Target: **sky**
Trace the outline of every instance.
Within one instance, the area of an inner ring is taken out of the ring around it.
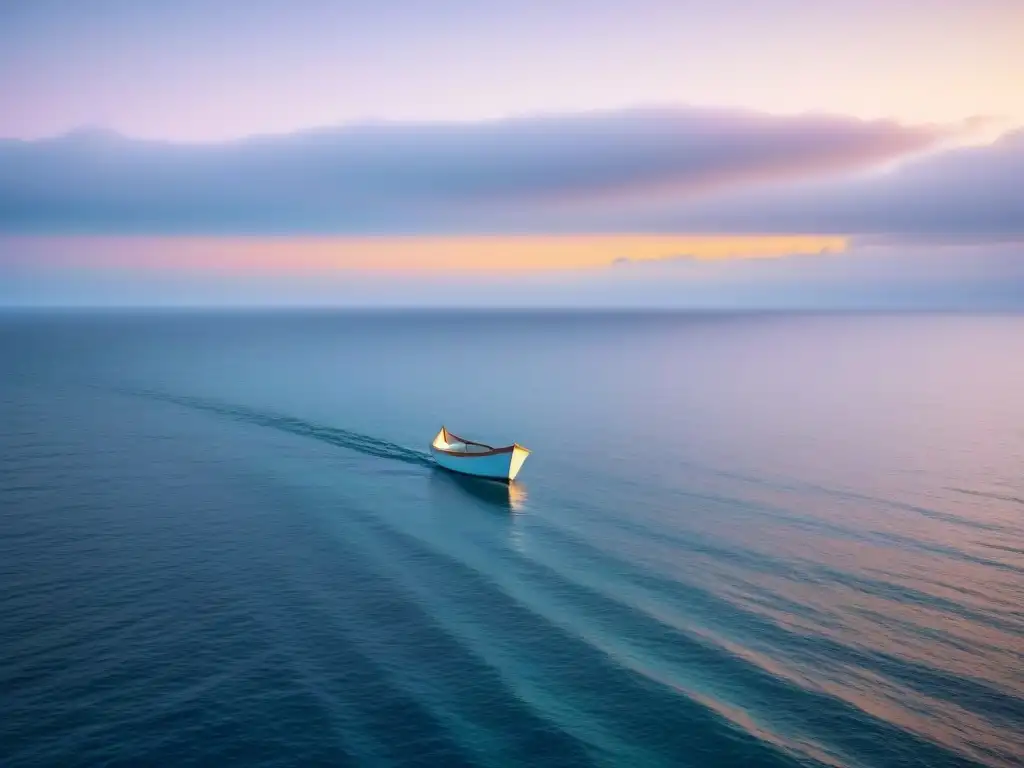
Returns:
[[[394,4],[320,0],[35,2],[0,2],[0,305],[140,305],[211,304],[627,306],[1024,308],[1024,2],[1019,0],[834,0],[470,2],[413,0]]]

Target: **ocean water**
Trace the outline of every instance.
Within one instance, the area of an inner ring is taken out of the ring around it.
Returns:
[[[1021,766],[1024,753],[1024,316],[939,315],[432,313],[23,313],[0,316],[0,762],[2,766],[286,765],[437,766]],[[456,478],[432,467],[425,449],[440,425],[484,442],[521,442],[533,451],[514,487]]]

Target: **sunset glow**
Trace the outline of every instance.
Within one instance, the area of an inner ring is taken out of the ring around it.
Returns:
[[[847,238],[809,235],[723,236],[566,235],[551,236],[319,238],[216,238],[172,237],[10,238],[5,241],[11,253],[19,254],[22,266],[77,269],[210,272],[285,272],[348,271],[389,273],[416,272],[504,272],[590,270],[608,267],[618,260],[643,261],[683,257],[699,260],[744,259],[843,252]]]

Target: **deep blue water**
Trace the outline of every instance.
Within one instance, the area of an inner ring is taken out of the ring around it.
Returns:
[[[25,313],[0,316],[0,766],[146,765],[885,766],[1023,765],[1024,720],[1024,316],[207,313]],[[441,424],[485,442],[519,442],[534,450],[514,488],[457,479],[431,467],[425,448]]]

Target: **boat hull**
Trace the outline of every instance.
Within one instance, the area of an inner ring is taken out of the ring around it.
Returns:
[[[431,452],[436,463],[443,468],[460,474],[510,483],[518,473],[529,451],[515,446],[511,451],[484,455],[458,454],[436,449],[432,445]]]

